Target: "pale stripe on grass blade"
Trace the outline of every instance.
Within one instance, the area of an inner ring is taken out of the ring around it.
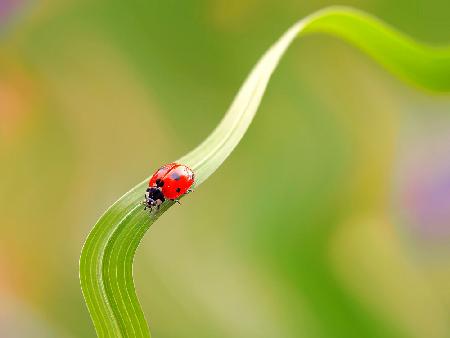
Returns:
[[[341,38],[358,47],[392,72],[408,82],[433,91],[446,92],[450,91],[450,48],[437,48],[420,44],[369,15],[353,9],[340,7],[332,7],[320,11],[298,22],[283,35],[263,56],[249,75],[222,121],[207,139],[194,150],[177,161],[191,167],[196,174],[196,188],[205,181],[223,162],[237,145],[245,133],[257,110],[271,75],[285,51],[296,37],[312,33],[327,33]],[[80,277],[83,293],[96,330],[99,337],[150,337],[150,332],[135,291],[132,272],[134,254],[142,238],[153,222],[173,204],[169,201],[164,203],[161,209],[150,217],[140,204],[147,184],[147,178],[128,192],[112,205],[98,221],[89,235],[83,248],[80,260]]]

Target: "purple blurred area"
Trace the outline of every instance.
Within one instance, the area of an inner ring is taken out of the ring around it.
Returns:
[[[24,8],[25,6],[29,1],[25,0],[0,0],[0,28],[2,28],[16,16],[20,10]]]
[[[450,239],[450,119],[445,111],[440,112],[433,111],[429,112],[433,117],[426,117],[422,114],[411,120],[408,135],[404,142],[403,150],[400,154],[401,158],[398,181],[400,185],[401,193],[400,211],[404,214],[404,226],[410,225],[419,236],[423,236],[428,239],[434,239],[447,244]]]

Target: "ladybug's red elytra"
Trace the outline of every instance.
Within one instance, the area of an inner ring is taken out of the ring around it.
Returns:
[[[149,182],[149,186],[145,194],[145,199],[143,202],[146,208],[152,209],[156,206],[157,210],[161,204],[167,199],[178,202],[178,198],[183,195],[190,192],[190,188],[194,182],[194,173],[190,168],[184,165],[176,163],[170,163],[159,168],[152,176]]]

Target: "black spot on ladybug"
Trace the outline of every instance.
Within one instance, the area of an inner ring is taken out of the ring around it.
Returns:
[[[160,180],[162,179],[157,179],[155,182],[157,187],[162,187],[164,185],[164,181]]]
[[[176,192],[180,192],[182,190],[180,188],[176,188]]]
[[[180,176],[178,173],[174,172],[175,173],[172,173],[170,177],[173,179],[177,181],[180,180],[181,177]]]

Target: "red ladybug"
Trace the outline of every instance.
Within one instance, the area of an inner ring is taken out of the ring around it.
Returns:
[[[152,209],[154,207],[160,208],[158,207],[167,199],[178,202],[179,197],[191,191],[190,188],[194,182],[194,173],[189,167],[176,163],[170,163],[160,168],[154,173],[149,182],[149,188],[146,190],[144,204],[146,208]]]

